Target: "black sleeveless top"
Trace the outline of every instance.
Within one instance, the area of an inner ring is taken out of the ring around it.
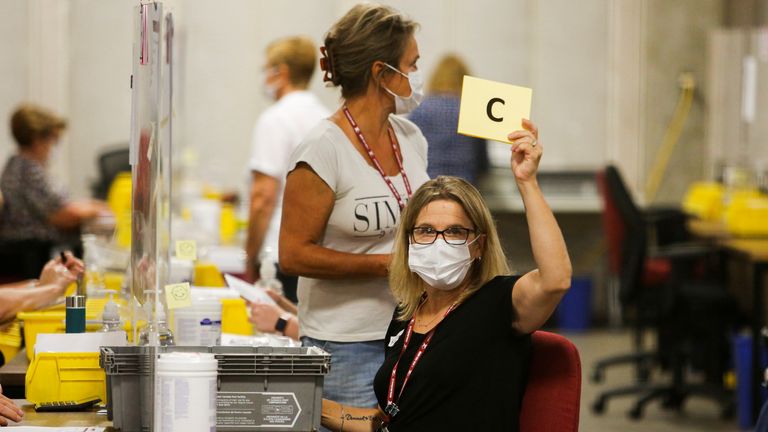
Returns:
[[[414,332],[408,347],[398,366],[395,394],[395,399],[400,411],[391,420],[389,431],[518,431],[520,409],[526,384],[531,352],[531,334],[520,334],[511,327],[515,317],[511,301],[512,288],[519,276],[498,276],[486,284],[452,312],[439,324],[429,345],[413,372],[401,398],[397,399],[405,375],[420,344],[424,341],[425,335]],[[387,404],[387,393],[391,372],[402,348],[405,330],[409,322],[393,319],[387,332],[385,360],[375,377],[374,388],[380,406],[383,410]]]

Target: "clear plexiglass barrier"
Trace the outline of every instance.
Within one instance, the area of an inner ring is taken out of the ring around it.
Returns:
[[[169,13],[164,19],[162,3],[144,3],[134,9],[134,24],[132,92],[131,145],[132,185],[131,291],[131,316],[134,339],[144,344],[156,345],[172,343],[172,336],[163,331],[166,313],[163,290],[168,278],[170,241],[171,153],[172,69],[173,20]],[[141,321],[148,323],[142,326]]]

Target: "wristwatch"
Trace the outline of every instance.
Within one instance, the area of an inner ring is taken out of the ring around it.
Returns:
[[[291,315],[289,314],[282,314],[278,319],[275,325],[275,330],[279,332],[284,335],[285,335],[285,331],[288,323],[288,321],[291,317]]]

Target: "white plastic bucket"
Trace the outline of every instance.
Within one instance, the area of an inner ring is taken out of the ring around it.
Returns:
[[[173,352],[159,355],[156,366],[156,373],[154,430],[166,432],[214,432],[216,427],[217,364],[213,354],[207,353],[195,353]]]
[[[209,299],[193,301],[193,305],[189,307],[174,310],[174,321],[175,327],[174,334],[176,345],[182,345],[202,346],[217,345],[220,343],[222,314],[222,306],[219,299],[214,298]]]

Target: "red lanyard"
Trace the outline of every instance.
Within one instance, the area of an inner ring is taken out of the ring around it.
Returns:
[[[411,338],[415,321],[415,315],[409,322],[404,338],[403,346],[391,373],[387,396],[387,405],[384,410],[386,415],[391,418],[399,412],[399,408],[395,402],[394,396],[396,380],[396,375],[399,363],[403,355],[407,348]],[[424,340],[418,349],[409,367],[402,384],[401,389],[398,395],[398,402],[401,397],[403,392],[414,369],[426,350],[436,330],[437,325],[426,336]],[[454,303],[444,314],[443,319],[449,315],[456,307],[458,303]]]
[[[405,202],[400,195],[392,182],[386,174],[377,158],[365,139],[360,129],[345,104],[343,111],[354,131],[358,139],[363,146],[380,175],[387,185],[397,201],[401,211],[405,206]],[[408,198],[412,196],[412,191],[398,151],[398,144],[395,135],[391,127],[387,129],[397,164],[399,169],[407,192]]]

